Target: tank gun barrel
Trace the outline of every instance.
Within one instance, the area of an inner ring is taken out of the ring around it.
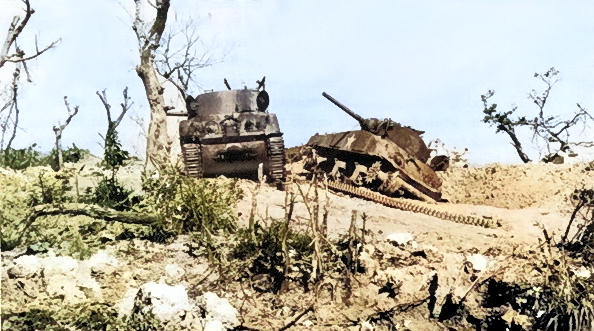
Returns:
[[[347,107],[329,95],[325,92],[321,94],[330,101],[349,115],[359,122],[360,125],[363,130],[369,130],[369,128],[365,119],[351,110]]]

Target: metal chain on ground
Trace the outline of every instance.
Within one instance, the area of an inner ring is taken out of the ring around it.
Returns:
[[[367,189],[355,187],[344,183],[328,180],[328,186],[330,188],[364,198],[391,207],[406,211],[423,214],[454,222],[490,228],[496,228],[502,226],[503,222],[501,219],[496,219],[451,213],[446,211],[440,210],[434,205],[420,201],[401,198],[394,198],[383,195],[380,193],[371,191]]]

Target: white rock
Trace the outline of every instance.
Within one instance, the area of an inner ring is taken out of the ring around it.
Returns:
[[[206,321],[204,325],[204,331],[223,331],[227,330],[227,329],[221,321],[213,319],[210,319]]]
[[[220,321],[227,327],[234,327],[240,325],[238,318],[237,319],[238,311],[229,303],[228,299],[220,298],[214,293],[210,292],[206,292],[201,296],[200,301],[204,306],[208,317]]]
[[[88,259],[88,264],[91,270],[95,272],[102,272],[109,273],[109,271],[113,271],[114,268],[118,266],[119,262],[114,256],[110,255],[106,250],[100,250]]]
[[[72,275],[57,274],[53,274],[48,277],[47,276],[45,280],[47,284],[46,290],[50,298],[62,297],[65,303],[74,304],[82,301],[86,299],[85,293],[78,288],[76,278]]]
[[[89,265],[88,261],[80,261],[78,267],[76,274],[76,278],[77,284],[81,290],[85,293],[86,297],[93,299],[93,301],[103,302],[103,297],[101,288],[97,281],[91,276],[91,269]]]
[[[389,241],[398,245],[404,245],[414,240],[412,234],[408,233],[393,233],[387,236],[386,235],[386,240]]]
[[[169,264],[165,266],[165,274],[170,280],[177,281],[181,280],[185,273],[185,270],[181,267],[176,264]]]
[[[129,288],[122,299],[116,306],[118,310],[119,316],[127,316],[131,315],[132,312],[134,307],[134,300],[139,290],[140,289],[134,288]]]
[[[310,327],[313,326],[313,322],[309,320],[306,320],[301,323],[301,324],[306,327]]]
[[[57,257],[49,257],[42,259],[43,268],[44,268],[43,272],[45,277],[50,277],[54,275],[74,275],[76,270],[78,269],[78,261],[70,257],[59,256]]]
[[[572,268],[572,270],[576,277],[588,279],[589,278],[592,276],[592,272],[591,271],[587,269],[582,265],[579,269],[576,269]]]
[[[363,321],[362,323],[361,321],[360,330],[363,331],[371,331],[375,330],[375,327],[368,321]]]
[[[479,254],[472,254],[474,255],[467,256],[466,259],[471,265],[474,271],[483,271],[487,269],[489,265],[489,259],[483,255]]]
[[[152,307],[148,307],[156,317],[163,321],[167,321],[171,320],[179,313],[185,311],[190,311],[194,308],[190,303],[185,288],[179,285],[175,286],[171,286],[166,284],[159,284],[152,282],[142,285],[141,288],[143,298],[142,302],[146,302],[145,298],[150,298],[150,300]]]
[[[13,261],[14,264],[15,265],[8,270],[8,274],[17,278],[25,278],[30,277],[40,272],[43,266],[42,261],[40,258],[34,255],[25,255],[17,258]]]

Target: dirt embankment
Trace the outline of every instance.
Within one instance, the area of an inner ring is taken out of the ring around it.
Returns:
[[[574,190],[594,186],[594,171],[586,171],[587,163],[557,165],[553,164],[532,163],[519,165],[509,165],[491,164],[486,166],[473,168],[452,168],[444,172],[439,173],[443,181],[442,191],[443,197],[454,203],[485,205],[510,209],[521,209],[529,207],[534,207],[567,213],[572,209],[568,198]]]

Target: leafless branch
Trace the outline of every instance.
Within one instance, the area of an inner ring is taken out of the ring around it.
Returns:
[[[36,38],[35,45],[35,52],[33,55],[27,56],[24,50],[16,46],[17,39],[27,24],[31,16],[35,11],[31,8],[29,0],[22,0],[26,7],[25,10],[25,16],[22,20],[20,16],[15,16],[8,30],[7,36],[0,53],[0,68],[4,66],[4,64],[8,62],[17,63],[22,63],[35,58],[46,52],[48,50],[55,47],[57,43],[61,41],[61,38],[51,43],[47,46],[40,50]],[[15,53],[9,54],[11,47],[15,44]]]
[[[533,141],[538,137],[543,140],[548,154],[545,158],[547,160],[553,157],[559,152],[567,152],[571,150],[571,146],[580,146],[589,147],[594,146],[594,141],[570,141],[570,134],[569,130],[580,123],[586,127],[588,120],[594,120],[591,114],[578,103],[577,105],[578,109],[570,119],[563,120],[557,115],[549,116],[545,115],[544,109],[552,88],[558,80],[554,78],[560,72],[551,67],[545,74],[535,74],[535,77],[539,77],[546,85],[545,91],[540,96],[533,89],[528,98],[532,99],[539,109],[538,116],[529,122],[533,129]],[[550,144],[558,144],[558,148],[552,148]]]
[[[123,89],[124,102],[120,104],[122,110],[115,121],[112,120],[111,113],[111,106],[107,100],[106,92],[105,88],[102,92],[96,91],[96,93],[100,99],[106,110],[108,121],[108,133],[115,130],[122,120],[127,111],[131,108],[134,103],[133,102],[129,103],[131,99],[128,95],[128,86]]]
[[[165,47],[157,54],[156,68],[160,75],[173,84],[178,90],[184,99],[190,94],[191,84],[196,85],[195,76],[196,70],[210,66],[216,63],[208,51],[204,51],[199,55],[197,48],[201,41],[195,28],[195,24],[193,20],[188,20],[182,30],[175,31],[171,30],[164,35],[162,43]]]
[[[67,100],[67,96],[64,96],[64,102],[68,112],[68,117],[63,125],[58,124],[53,126],[53,130],[56,136],[55,145],[56,150],[58,155],[58,170],[63,168],[63,158],[61,145],[61,141],[63,130],[68,126],[72,119],[78,112],[80,106],[75,106],[73,110],[70,107],[70,105]]]
[[[6,147],[7,150],[10,149],[13,141],[16,136],[16,133],[18,126],[20,111],[18,107],[18,91],[20,75],[20,69],[18,66],[13,73],[13,79],[10,90],[10,97],[7,103],[2,107],[2,111],[9,109],[8,113],[6,117],[5,121],[2,125],[2,137],[0,141],[0,149],[2,149],[4,142],[6,132],[9,128],[10,124],[12,124],[12,132]],[[13,112],[14,114],[14,120],[13,117]]]

